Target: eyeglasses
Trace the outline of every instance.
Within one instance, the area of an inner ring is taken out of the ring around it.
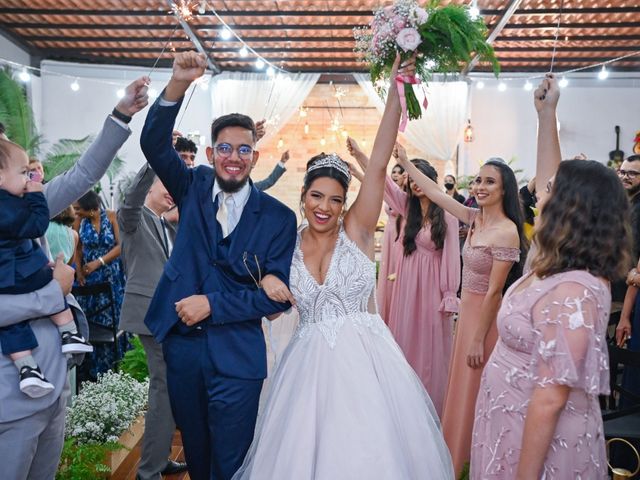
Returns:
[[[216,153],[223,158],[227,158],[231,156],[234,150],[236,151],[238,155],[241,159],[246,160],[250,159],[253,153],[253,148],[247,145],[240,145],[239,147],[235,148],[231,145],[227,143],[220,143],[215,146]]]
[[[640,172],[632,170],[626,170],[618,169],[617,172],[618,176],[622,178],[626,176],[630,179],[634,179],[640,176]]]

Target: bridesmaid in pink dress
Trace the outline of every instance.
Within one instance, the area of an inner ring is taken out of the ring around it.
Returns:
[[[509,290],[500,311],[498,322],[500,338],[484,372],[476,409],[471,477],[475,479],[607,479],[607,472],[604,439],[598,395],[609,393],[608,358],[605,336],[610,308],[610,282],[626,275],[630,249],[628,205],[624,191],[615,173],[598,162],[577,160],[561,162],[556,113],[559,91],[555,77],[549,73],[534,93],[534,102],[538,115],[538,146],[536,172],[537,207],[541,211],[534,240],[537,251],[533,258],[531,272]]]
[[[519,202],[517,182],[513,171],[501,160],[490,160],[484,164],[474,182],[474,188],[479,209],[468,208],[445,194],[436,183],[421,173],[408,161],[403,148],[398,147],[399,162],[430,199],[463,222],[472,226],[463,250],[463,265],[461,302],[459,316],[455,329],[454,343],[442,418],[443,432],[452,456],[456,478],[460,475],[465,464],[470,460],[471,440],[476,399],[483,367],[497,340],[495,321],[504,288],[521,275],[520,257],[523,250],[522,219]]]
[[[388,176],[385,185],[385,202],[395,211],[401,212],[405,219],[399,237],[400,250],[397,262],[397,277],[394,283],[389,308],[388,325],[410,364],[419,376],[431,398],[438,414],[441,415],[443,405],[452,346],[453,328],[452,314],[458,311],[457,293],[460,281],[460,257],[457,220],[429,201],[415,184],[409,178],[410,194],[405,193]],[[424,160],[412,160],[422,172],[437,180],[437,172]],[[413,215],[418,215],[416,228],[422,221],[423,225],[412,239],[407,233],[407,225],[412,225]],[[414,250],[407,253],[409,241]],[[432,236],[434,230],[440,238],[436,239]]]
[[[401,254],[401,242],[397,232],[398,213],[386,203],[384,207],[388,217],[384,232],[382,244],[382,251],[377,284],[377,297],[379,312],[385,323],[388,323],[389,315],[388,316],[392,289],[397,273],[396,267],[398,259]],[[404,184],[404,169],[399,165],[395,165],[392,170],[391,174],[391,178],[395,184],[402,188]],[[349,138],[348,142],[353,140]]]

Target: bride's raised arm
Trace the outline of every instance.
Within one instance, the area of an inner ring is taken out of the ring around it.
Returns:
[[[404,147],[398,144],[397,147],[398,163],[403,167],[412,181],[416,183],[428,198],[433,202],[461,221],[466,224],[470,224],[474,209],[466,207],[453,198],[449,196],[442,190],[438,184],[418,170],[414,164],[409,161]]]
[[[344,225],[347,232],[352,240],[356,242],[361,249],[367,252],[372,252],[373,240],[373,235],[381,211],[386,170],[396,140],[400,118],[401,108],[395,78],[398,73],[410,76],[415,74],[415,59],[410,59],[401,64],[399,55],[394,63],[390,77],[391,81],[387,97],[385,109],[377,132],[372,151],[357,198],[345,217]]]

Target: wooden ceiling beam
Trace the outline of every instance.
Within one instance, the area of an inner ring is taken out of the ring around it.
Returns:
[[[49,52],[66,52],[70,54],[81,52],[92,53],[159,53],[162,49],[162,44],[155,47],[92,47],[88,46],[80,47],[43,47],[39,50],[44,56]],[[285,54],[294,53],[353,53],[353,49],[348,47],[294,47],[290,48],[272,47],[255,47],[252,49],[259,53],[281,53]],[[612,46],[580,47],[556,47],[557,52],[577,53],[582,52],[627,52],[640,51],[640,45],[634,46],[628,46],[610,45]],[[553,46],[535,46],[531,47],[495,47],[495,53],[518,53],[553,52]],[[208,53],[237,53],[239,48],[217,47],[207,48]],[[185,52],[194,49],[191,47],[174,47],[166,52]],[[521,58],[526,61],[526,56]]]
[[[1,7],[0,14],[23,15],[57,15],[81,17],[86,16],[113,16],[136,17],[154,17],[172,15],[171,10],[161,10],[93,9],[47,8]],[[372,16],[372,10],[354,9],[341,9],[339,10],[222,10],[216,12],[222,17],[246,17],[261,16],[284,17],[301,16],[316,17],[339,16]],[[616,14],[640,13],[640,6],[623,6],[621,7],[598,7],[576,8],[563,8],[563,14],[575,15]],[[532,9],[517,9],[513,15],[538,16],[553,15],[559,12],[559,8],[534,8]],[[505,13],[505,9],[480,9],[481,15],[486,16],[500,16]],[[211,11],[207,10],[204,14],[196,13],[198,17],[215,17]]]
[[[67,30],[71,29],[96,30],[172,30],[174,25],[169,23],[160,25],[156,24],[126,24],[82,23],[57,23],[35,22],[3,22],[3,27],[13,29],[52,29]],[[350,30],[363,25],[357,24],[324,24],[235,24],[230,27],[235,30],[256,30],[265,31],[274,30],[278,31],[291,30]],[[561,29],[604,29],[627,28],[640,28],[640,21],[625,21],[621,22],[595,22],[561,23]],[[503,25],[499,22],[488,27],[495,32],[500,25],[500,32],[504,29],[524,29],[528,30],[539,29],[556,29],[556,22],[524,24],[523,23]],[[196,25],[192,26],[193,30],[202,31],[213,31],[222,30],[222,25]],[[512,0],[512,2],[518,2],[523,0]]]
[[[36,35],[24,35],[19,38],[27,42],[41,42],[48,41],[65,43],[78,42],[110,42],[133,43],[147,43],[154,42],[163,43],[170,40],[174,42],[188,42],[188,38],[180,38],[164,36],[152,38],[131,36],[117,37],[100,35],[86,36]],[[324,36],[282,36],[266,37],[242,36],[243,40],[248,43],[277,42],[354,42],[353,36],[340,36],[336,37]],[[570,41],[579,41],[583,42],[596,41],[607,41],[611,42],[628,41],[640,41],[640,35],[581,35],[577,37],[571,37]],[[494,42],[521,42],[554,41],[554,35],[534,36],[498,36]],[[227,43],[239,43],[233,40],[222,40],[217,37],[209,37],[201,36],[201,41]],[[560,37],[563,42],[565,36]]]

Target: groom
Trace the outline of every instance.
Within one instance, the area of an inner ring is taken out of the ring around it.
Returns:
[[[186,90],[205,70],[205,58],[193,51],[176,55],[171,80],[149,112],[141,137],[141,145],[146,158],[179,207],[180,225],[171,256],[166,264],[145,319],[146,324],[158,342],[162,343],[167,369],[167,380],[171,406],[177,426],[181,430],[190,477],[194,480],[227,480],[239,468],[252,440],[260,392],[266,373],[266,352],[260,317],[287,309],[288,305],[269,300],[260,286],[261,279],[268,273],[276,275],[287,284],[296,235],[296,219],[293,211],[255,187],[248,177],[260,154],[255,150],[256,134],[254,122],[243,114],[229,114],[216,119],[211,126],[211,147],[207,148],[207,155],[215,170],[205,166],[188,169],[172,147],[172,130]]]

